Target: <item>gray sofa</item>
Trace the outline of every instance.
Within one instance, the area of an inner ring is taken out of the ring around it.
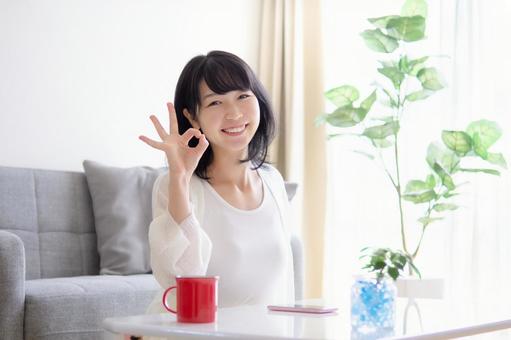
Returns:
[[[107,317],[143,314],[159,287],[151,274],[119,275],[99,275],[99,259],[92,202],[85,174],[81,172],[57,171],[7,167],[0,167],[0,339],[93,339],[102,337],[101,321]],[[303,264],[301,243],[295,236],[291,242],[294,256],[296,297],[300,299],[303,293]],[[287,185],[289,191],[293,185]]]

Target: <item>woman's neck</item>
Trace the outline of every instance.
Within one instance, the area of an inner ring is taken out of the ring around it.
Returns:
[[[208,168],[208,175],[210,184],[215,185],[222,185],[235,186],[241,189],[248,187],[254,182],[254,170],[251,169],[251,162],[240,162],[240,155],[235,156],[219,153],[214,153],[214,160]]]

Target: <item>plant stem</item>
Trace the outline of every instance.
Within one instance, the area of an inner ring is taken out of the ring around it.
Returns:
[[[429,222],[427,222],[423,224],[421,235],[419,241],[415,250],[411,256],[412,256],[412,261],[417,255],[422,242],[426,227],[429,225]],[[428,219],[430,218],[432,210],[432,205],[430,200],[427,211],[425,215],[425,218]]]
[[[407,249],[405,232],[404,227],[404,219],[402,203],[401,186],[399,166],[398,138],[396,133],[395,135],[394,151],[395,159],[396,171],[397,179],[397,183],[396,190],[398,195],[398,199],[400,216],[400,220],[401,232],[403,251],[408,254],[408,250]]]
[[[374,142],[373,141],[373,145],[378,151],[378,155],[383,167],[383,168],[391,182],[392,182],[393,187],[397,189],[397,185],[395,181],[387,167],[383,158],[383,156],[381,152],[381,149],[374,144]]]
[[[399,130],[395,135],[394,151],[396,172],[396,178],[397,184],[396,189],[398,197],[399,210],[400,214],[400,227],[402,242],[403,251],[407,254],[409,254],[407,248],[405,231],[404,224],[404,216],[402,203],[401,182],[400,178],[399,161],[398,136]],[[397,90],[397,97],[398,101],[396,111],[397,120],[400,121],[402,114],[404,103],[401,102],[401,85]]]
[[[422,242],[425,231],[427,224],[425,224],[422,229],[421,236],[418,243],[416,248],[414,252],[411,256],[412,256],[412,259],[415,259],[419,250],[421,243]]]

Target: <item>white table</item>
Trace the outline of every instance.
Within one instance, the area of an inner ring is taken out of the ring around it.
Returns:
[[[178,323],[174,315],[170,314],[162,314],[109,318],[104,320],[103,325],[106,330],[118,334],[156,336],[165,337],[169,339],[203,339],[210,337],[225,339],[347,339],[355,337],[351,332],[349,306],[340,307],[338,313],[331,315],[318,315],[295,313],[272,312],[267,310],[266,306],[255,305],[229,308],[222,308],[218,310],[217,322],[209,324],[188,324]],[[417,310],[412,306],[406,315],[406,331],[404,322],[406,307],[410,301],[402,298],[398,299],[396,328],[393,334],[381,335],[385,338],[398,339],[445,339],[497,331],[511,328],[511,308],[508,315],[491,315],[483,317],[451,315],[443,300],[417,300],[422,321],[419,321]],[[315,304],[318,300],[309,300],[302,303]],[[511,329],[506,333],[511,340]]]

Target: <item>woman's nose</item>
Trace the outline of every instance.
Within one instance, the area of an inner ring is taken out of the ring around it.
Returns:
[[[232,106],[228,107],[228,111],[225,117],[228,120],[237,120],[241,118],[242,116],[242,114],[239,108],[235,105],[230,105]]]

